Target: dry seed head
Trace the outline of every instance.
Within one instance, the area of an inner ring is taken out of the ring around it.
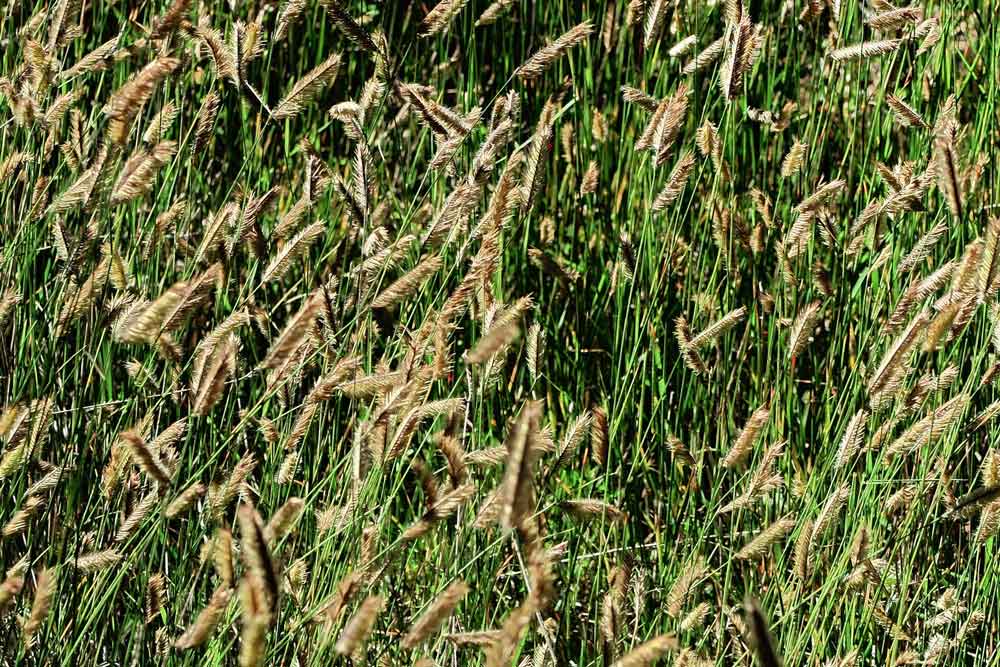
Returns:
[[[701,347],[716,340],[739,323],[745,318],[747,310],[743,306],[731,311],[710,325],[704,330],[693,337],[689,342],[690,347],[696,348]]]
[[[670,652],[678,651],[680,647],[679,643],[673,635],[665,634],[658,636],[639,645],[634,648],[613,664],[613,667],[648,667]]]
[[[372,304],[372,308],[389,308],[401,302],[416,293],[430,277],[439,271],[443,264],[442,260],[439,255],[433,255],[424,259],[413,269],[398,279],[382,291],[375,299]]]
[[[866,410],[862,409],[855,413],[849,421],[842,437],[835,459],[835,466],[841,469],[851,463],[854,457],[859,450],[864,439],[866,426],[869,414]]]
[[[167,519],[175,518],[192,507],[197,500],[203,496],[205,492],[205,485],[200,482],[195,482],[188,487],[177,496],[166,508],[164,515]]]
[[[325,224],[321,222],[316,222],[300,231],[297,235],[285,242],[266,268],[261,278],[261,284],[282,278],[297,260],[307,254],[313,243],[323,235],[326,229]]]
[[[429,37],[438,34],[447,30],[451,23],[457,15],[465,6],[469,0],[440,0],[425,16],[422,22],[423,30],[420,36]]]
[[[232,591],[228,588],[222,587],[215,590],[207,605],[199,613],[194,622],[174,643],[174,647],[180,650],[186,650],[200,646],[210,639],[222,618],[231,597]]]
[[[456,581],[451,584],[435,599],[427,610],[412,624],[410,629],[402,640],[401,644],[404,649],[413,649],[432,635],[446,621],[460,601],[466,596],[470,589],[464,581]]]
[[[730,450],[722,461],[723,468],[734,468],[743,464],[749,456],[756,441],[766,427],[770,414],[769,406],[765,405],[760,407],[751,414]]]
[[[660,101],[638,89],[633,87],[623,85],[621,88],[622,97],[624,102],[637,105],[650,112],[655,112],[659,105]]]
[[[164,488],[170,485],[170,473],[162,461],[152,452],[143,438],[133,430],[121,433],[120,438],[127,446],[136,464],[159,485]]]
[[[30,519],[44,507],[45,502],[42,498],[35,496],[28,496],[21,507],[7,522],[3,527],[2,532],[3,538],[9,538],[22,533],[27,529]]]
[[[509,8],[515,4],[516,0],[494,0],[483,12],[476,20],[475,26],[479,27],[492,24],[498,21],[503,14],[509,10]]]
[[[47,617],[57,590],[57,582],[55,570],[47,568],[38,573],[36,580],[34,597],[29,615],[21,627],[22,637],[25,646],[30,647],[34,644],[35,636]]]
[[[798,140],[796,140],[791,147],[782,162],[780,174],[783,178],[789,177],[798,172],[801,168],[805,158],[806,149],[808,148],[808,144]]]
[[[890,32],[904,27],[911,24],[916,24],[922,21],[923,17],[923,11],[920,7],[912,6],[907,7],[896,8],[881,12],[872,16],[866,20],[867,25],[873,29],[882,32]]]
[[[277,608],[279,588],[279,576],[277,566],[267,542],[267,538],[258,513],[250,505],[242,504],[239,509],[238,514],[241,542],[243,557],[254,579],[261,583],[263,599],[260,604],[270,611]]]
[[[369,596],[362,603],[354,615],[344,628],[334,648],[339,655],[351,655],[365,643],[370,635],[378,616],[384,605],[384,599],[380,596]]]
[[[293,530],[301,516],[306,503],[302,498],[292,497],[287,500],[270,518],[264,530],[264,536],[268,545],[273,547]]]
[[[796,317],[790,329],[789,342],[789,360],[795,360],[807,346],[812,335],[813,330],[819,318],[821,305],[820,301],[814,301],[803,308]]]
[[[924,235],[920,238],[913,248],[900,262],[897,270],[901,273],[905,273],[910,271],[924,261],[930,254],[934,246],[937,242],[949,229],[946,223],[942,222],[935,225]]]
[[[864,42],[836,49],[829,54],[833,61],[845,61],[855,59],[863,59],[875,57],[896,51],[904,41],[898,39],[885,40]]]
[[[132,511],[123,521],[115,535],[115,542],[120,544],[128,540],[149,514],[156,506],[159,501],[159,493],[149,493],[142,498],[134,507]]]
[[[503,527],[509,530],[519,525],[534,510],[534,465],[537,455],[533,446],[541,416],[541,404],[536,401],[528,401],[523,405],[520,415],[510,431],[506,445],[508,451],[506,465],[499,489],[500,522]]]
[[[694,58],[686,64],[682,71],[683,75],[691,75],[706,68],[712,64],[722,55],[725,48],[725,37],[718,39],[711,43],[704,49],[693,57]]]
[[[276,120],[282,120],[293,117],[299,114],[333,82],[340,68],[341,58],[339,54],[333,54],[322,63],[313,69],[296,82],[272,111],[272,117]]]
[[[79,556],[73,563],[75,568],[82,573],[92,573],[107,569],[120,563],[124,556],[118,551],[114,549],[108,549],[106,550],[92,552]]]
[[[689,35],[676,42],[668,51],[668,55],[672,58],[677,58],[689,52],[698,42],[698,35]]]
[[[772,546],[783,539],[794,527],[796,523],[794,516],[789,516],[778,520],[766,528],[741,549],[735,557],[741,560],[757,560],[767,556],[770,552]]]
[[[655,199],[651,209],[655,212],[659,212],[665,209],[678,198],[683,191],[689,176],[695,165],[694,155],[690,152],[685,150],[677,160],[673,169],[666,183]]]
[[[624,521],[626,517],[625,513],[615,505],[598,499],[587,498],[562,501],[559,505],[561,509],[577,519],[586,520],[606,520],[610,522]]]
[[[834,491],[827,500],[817,518],[810,537],[811,543],[816,543],[829,529],[835,525],[839,518],[840,513],[850,496],[850,486],[844,485]]]
[[[698,558],[685,566],[669,590],[666,597],[666,611],[672,618],[680,618],[684,606],[694,586],[707,576],[708,572],[707,565],[703,558]]]
[[[886,97],[886,102],[898,122],[905,127],[920,127],[925,129],[929,127],[917,111],[913,107],[894,95],[888,94]]]
[[[583,42],[593,31],[593,26],[588,20],[572,28],[548,45],[538,51],[516,69],[515,74],[523,81],[530,81],[538,78],[557,60],[565,54],[571,48]]]

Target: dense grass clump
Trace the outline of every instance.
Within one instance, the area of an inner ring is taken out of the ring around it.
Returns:
[[[933,0],[909,6],[829,0],[531,0],[171,2],[10,2],[4,14],[0,104],[0,663],[18,665],[606,665],[997,665],[1000,520],[1000,301],[1000,31],[990,2]]]

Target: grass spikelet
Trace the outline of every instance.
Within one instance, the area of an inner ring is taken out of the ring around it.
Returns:
[[[34,596],[29,615],[21,627],[22,639],[25,646],[30,648],[35,642],[36,636],[47,616],[54,600],[57,589],[57,581],[56,572],[49,567],[39,572],[36,579]]]
[[[926,234],[921,237],[911,250],[900,262],[897,270],[901,273],[906,273],[911,271],[928,257],[936,244],[943,235],[948,232],[948,227],[946,223],[942,222],[933,226]],[[989,236],[987,236],[987,243],[989,243]]]
[[[1000,218],[991,217],[987,223],[984,245],[977,271],[978,289],[980,300],[985,301],[994,295],[1000,285]]]
[[[534,207],[538,194],[541,190],[544,182],[550,150],[553,139],[553,123],[543,118],[539,120],[532,138],[527,160],[522,171],[522,183],[520,191],[520,199],[525,210],[530,210]]]
[[[314,292],[306,298],[301,308],[288,321],[285,327],[279,335],[272,343],[263,361],[259,364],[259,368],[273,370],[282,368],[303,343],[311,330],[318,314],[321,294]]]
[[[325,225],[319,221],[305,228],[285,243],[267,266],[261,278],[261,284],[282,278],[297,260],[306,255],[314,242],[325,233]]]
[[[959,160],[955,144],[955,129],[953,121],[945,121],[935,134],[935,160],[939,186],[944,194],[950,210],[956,218],[961,219],[963,212],[963,199],[961,181],[961,177],[959,173]]]
[[[198,377],[198,383],[192,387],[194,399],[191,407],[193,414],[201,416],[207,415],[223,396],[225,385],[234,372],[236,367],[238,347],[238,340],[235,335],[230,334],[206,351],[204,361],[200,367],[201,371]]]
[[[793,566],[793,571],[796,577],[801,581],[807,580],[810,575],[811,568],[813,523],[810,519],[803,523],[795,543]]]
[[[758,657],[761,667],[782,667],[782,661],[778,654],[774,641],[771,636],[766,617],[758,602],[752,598],[748,598],[745,604],[746,624],[749,631],[748,639]]]
[[[783,178],[787,178],[799,172],[804,161],[806,152],[809,145],[799,140],[796,140],[784,158],[781,167],[780,174]]]
[[[112,95],[104,110],[110,121],[110,138],[117,144],[124,144],[134,119],[143,105],[148,101],[162,81],[181,64],[177,58],[161,57],[148,64]]]
[[[541,416],[541,404],[536,401],[528,401],[523,405],[519,416],[508,436],[506,447],[508,452],[505,468],[499,489],[500,517],[501,526],[509,530],[520,525],[523,520],[533,511],[535,501],[534,494],[534,466],[537,456],[533,444]]]
[[[263,663],[266,641],[266,635],[272,616],[270,609],[263,605],[255,586],[251,579],[244,578],[240,583],[240,590],[242,625],[240,641],[239,660],[240,667],[260,667]]]
[[[860,448],[865,436],[866,425],[869,415],[867,411],[863,409],[855,413],[851,418],[846,427],[835,457],[835,464],[837,468],[842,468],[848,465],[853,459]]]
[[[821,302],[814,301],[803,308],[797,315],[791,326],[789,337],[788,357],[793,363],[805,349],[809,342],[820,315]]]
[[[623,101],[630,104],[635,104],[649,112],[655,112],[661,102],[655,98],[636,88],[629,86],[621,86],[621,92]]]
[[[701,374],[708,374],[708,369],[698,352],[691,344],[692,335],[687,322],[683,316],[679,316],[675,321],[675,336],[677,340],[684,363],[690,369],[696,373]]]
[[[660,34],[666,18],[669,4],[666,0],[651,0],[646,11],[643,34],[643,45],[644,49],[649,50],[653,47]]]
[[[108,40],[90,51],[72,65],[58,73],[56,77],[58,81],[67,81],[75,78],[83,74],[102,70],[107,68],[113,61],[113,55],[120,45],[122,36],[118,35]]]
[[[908,454],[915,451],[939,438],[946,432],[962,417],[970,401],[970,395],[961,393],[940,406],[914,424],[889,445],[886,449],[886,456],[890,457]]]
[[[653,212],[659,212],[664,210],[680,196],[686,184],[688,178],[695,165],[694,155],[690,152],[685,150],[677,160],[665,185],[656,197],[652,206]]]
[[[324,90],[332,84],[340,68],[341,58],[339,54],[334,54],[328,58],[297,81],[273,109],[272,116],[275,120],[284,120],[296,116]]]
[[[183,634],[175,640],[174,647],[182,651],[201,646],[210,639],[222,619],[231,597],[232,591],[224,586],[215,590],[207,605],[200,611],[193,624],[187,628]]]
[[[609,439],[608,418],[607,412],[603,407],[597,406],[592,411],[591,431],[590,435],[591,441],[591,449],[595,462],[599,465],[604,465],[607,460]]]
[[[904,27],[908,25],[919,23],[923,18],[923,10],[919,7],[909,6],[905,7],[896,8],[881,12],[872,16],[866,20],[867,25],[873,29],[882,32],[890,32]]]
[[[517,69],[514,74],[523,81],[531,81],[540,77],[554,62],[567,53],[569,49],[585,41],[593,31],[593,26],[588,20],[575,26],[548,45],[539,50],[521,65]]]
[[[841,179],[837,179],[822,185],[814,192],[798,204],[794,209],[799,212],[806,212],[814,210],[831,199],[846,187],[846,182]]]
[[[739,323],[745,319],[747,310],[743,306],[731,311],[696,335],[688,342],[691,347],[698,348],[715,341]]]
[[[306,0],[287,0],[282,6],[277,15],[274,37],[275,42],[282,41],[288,34],[290,28],[300,20],[307,6]]]
[[[466,362],[470,364],[479,364],[488,360],[500,351],[508,346],[520,333],[519,323],[526,311],[532,307],[532,297],[523,297],[513,304],[495,319],[473,349],[466,354]]]
[[[125,518],[120,525],[114,537],[114,541],[119,544],[127,541],[133,534],[159,502],[159,493],[147,493],[139,502],[135,504],[132,510]]]
[[[30,519],[42,509],[45,504],[44,499],[36,496],[29,496],[24,502],[21,507],[4,525],[2,531],[3,538],[8,539],[14,536],[21,534],[27,529]]]
[[[828,498],[816,519],[813,528],[810,539],[813,544],[817,543],[829,529],[833,527],[839,519],[840,513],[846,504],[850,496],[850,489],[849,485],[843,485],[834,491]]]
[[[903,40],[897,39],[884,40],[863,42],[834,50],[830,54],[831,59],[835,61],[845,61],[857,59],[865,59],[879,56],[894,52],[901,46]]]
[[[615,505],[598,499],[584,498],[586,499],[575,499],[562,501],[559,505],[560,509],[577,519],[588,521],[603,520],[610,522],[624,521],[626,517],[625,513]]]
[[[479,27],[492,24],[496,22],[515,4],[516,0],[495,0],[485,9],[475,22],[475,26]]]
[[[351,655],[365,643],[370,635],[378,616],[384,605],[384,598],[372,595],[364,600],[354,615],[344,628],[334,648],[339,655]]]
[[[183,281],[176,283],[153,302],[130,317],[119,334],[119,341],[129,343],[154,343],[162,335],[178,328],[192,311],[201,306],[211,297],[212,288],[223,281],[223,270],[221,264],[216,264],[190,281]]]
[[[917,111],[911,106],[895,95],[888,94],[885,99],[896,120],[905,127],[920,127],[925,129],[930,128]]]
[[[689,52],[693,47],[697,45],[698,39],[698,35],[689,35],[676,42],[668,51],[668,55],[672,58],[678,58]]]
[[[160,143],[163,135],[168,130],[179,113],[179,109],[172,101],[168,101],[157,113],[148,124],[142,136],[142,141],[148,145],[154,145]]]
[[[613,667],[648,667],[669,653],[677,651],[681,648],[678,640],[671,634],[662,634],[639,645],[634,648],[613,664]]]
[[[886,351],[878,367],[872,375],[868,385],[869,396],[877,403],[879,396],[891,389],[898,378],[908,356],[919,341],[931,319],[929,311],[923,310],[911,320],[904,331],[900,333],[893,343]]]
[[[758,560],[767,556],[770,552],[772,546],[782,540],[795,527],[796,521],[793,516],[788,516],[772,523],[736,553],[736,558],[742,560]]]
[[[691,589],[708,574],[708,567],[703,558],[697,558],[685,566],[667,593],[665,601],[667,614],[674,618],[680,618]]]
[[[446,30],[457,15],[465,6],[469,0],[440,0],[425,16],[422,22],[423,30],[420,36],[427,37],[434,36]]]
[[[92,552],[79,556],[74,562],[74,567],[81,573],[87,574],[108,569],[120,563],[123,559],[123,555],[115,549],[109,549],[105,550]]]
[[[391,371],[393,372],[379,373],[359,377],[343,382],[337,387],[340,392],[351,398],[364,398],[386,393],[392,389],[403,385],[406,381],[406,373],[402,371]]]
[[[221,98],[217,92],[213,90],[206,94],[198,113],[193,141],[191,145],[191,155],[199,155],[209,147],[215,124],[221,105]]]
[[[287,500],[271,517],[264,529],[264,537],[268,546],[273,547],[293,530],[301,517],[305,504],[304,499],[293,497]]]
[[[757,468],[752,475],[745,491],[739,496],[719,509],[718,514],[724,514],[748,507],[765,497],[770,491],[780,488],[784,485],[784,478],[775,468],[776,462],[784,452],[785,442],[781,440],[767,448]]]
[[[722,466],[731,469],[742,465],[748,458],[756,441],[766,426],[770,416],[770,409],[767,404],[756,409],[751,415],[737,437],[733,445],[722,461]]]
[[[372,304],[372,308],[391,308],[411,296],[432,276],[440,270],[443,264],[442,259],[437,255],[433,255],[424,259],[413,269],[395,281],[378,294]]]
[[[242,504],[239,509],[238,516],[243,557],[251,573],[262,584],[262,594],[264,598],[260,604],[269,610],[273,610],[277,608],[279,589],[279,577],[277,565],[270,551],[260,517],[254,509],[248,505]]]
[[[195,482],[189,486],[176,497],[167,507],[164,512],[164,516],[168,519],[172,519],[178,517],[192,507],[205,493],[205,486],[200,482]]]
[[[467,595],[470,589],[466,583],[460,580],[450,585],[432,602],[430,606],[419,618],[414,621],[406,635],[402,639],[401,644],[404,649],[414,649],[436,632],[448,618],[462,599]]]
[[[683,75],[690,75],[705,69],[716,61],[722,55],[725,48],[725,38],[719,38],[707,46],[692,58],[684,67],[682,71]]]
[[[596,160],[591,160],[586,170],[581,178],[581,181],[579,193],[581,198],[591,194],[597,191],[599,175],[599,169]]]
[[[126,444],[136,464],[151,478],[163,488],[169,486],[170,480],[169,472],[161,460],[154,454],[140,434],[134,431],[125,431],[120,436],[121,441]]]
[[[376,44],[370,33],[366,30],[348,13],[341,0],[323,0],[322,5],[335,26],[349,39],[361,48],[369,52],[382,55],[382,50]]]
[[[748,14],[744,11],[736,24],[732,25],[727,45],[728,55],[722,66],[720,74],[720,82],[723,93],[727,101],[734,101],[743,88],[743,78],[751,67],[757,47],[757,38],[754,27]]]

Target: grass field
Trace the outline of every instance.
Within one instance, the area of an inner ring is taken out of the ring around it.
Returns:
[[[998,665],[1000,425],[1000,198],[1000,32],[990,0],[931,1],[906,7],[832,0],[525,0],[200,2],[10,1],[3,15],[0,116],[0,664],[25,665],[652,665]]]

